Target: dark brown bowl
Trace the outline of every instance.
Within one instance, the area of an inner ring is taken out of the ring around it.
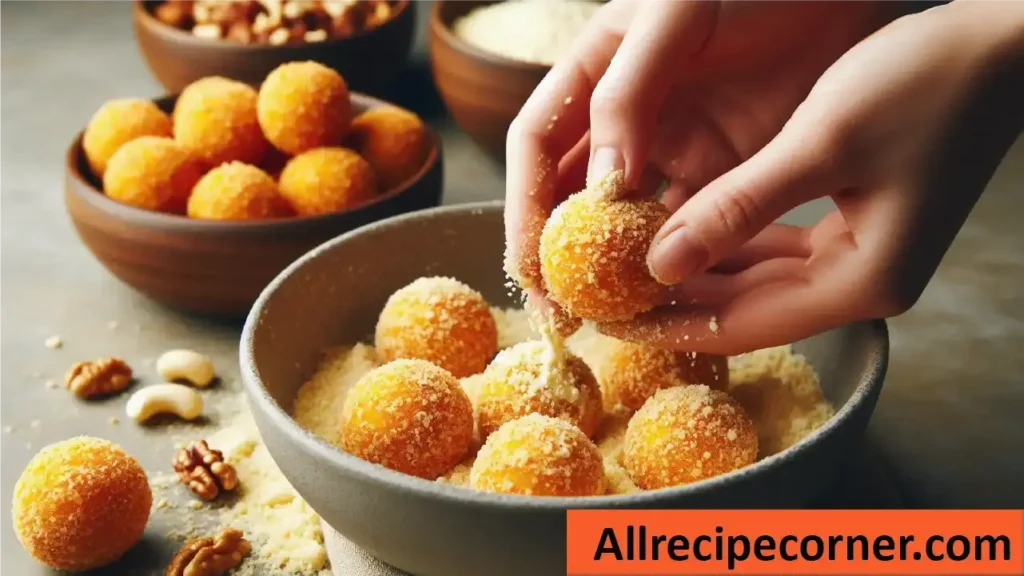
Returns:
[[[189,33],[159,21],[152,12],[156,2],[136,0],[132,3],[134,28],[137,42],[147,64],[159,82],[171,93],[179,93],[191,82],[207,76],[222,76],[257,85],[274,69],[285,62],[313,60],[336,70],[345,78],[351,90],[372,94],[380,94],[392,86],[409,58],[415,27],[415,7],[412,2],[404,2],[398,14],[377,28],[345,38],[333,39],[318,43],[276,46],[252,44],[248,45],[227,41],[196,38]]]
[[[432,72],[441,96],[456,122],[490,157],[503,164],[505,157],[505,141],[509,126],[527,99],[549,70],[549,66],[513,60],[481,50],[456,37],[451,28],[454,21],[476,7],[495,2],[437,0],[432,8],[430,20],[430,55]]]
[[[88,168],[82,149],[82,132],[78,134],[67,152],[65,191],[66,209],[83,243],[106,268],[122,281],[162,303],[182,310],[216,316],[243,318],[264,287],[294,260],[314,247],[345,232],[387,217],[435,206],[440,203],[443,185],[443,165],[440,138],[428,128],[432,148],[422,169],[401,186],[384,193],[369,203],[349,211],[329,215],[260,222],[225,222],[196,220],[181,216],[147,211],[122,204],[106,196]],[[356,112],[388,105],[383,101],[353,92],[352,99]],[[154,100],[161,109],[170,112],[177,98],[172,96]]]

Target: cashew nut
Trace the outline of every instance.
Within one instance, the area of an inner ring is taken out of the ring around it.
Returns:
[[[172,413],[186,420],[193,420],[201,415],[203,408],[203,399],[194,389],[179,384],[165,383],[150,386],[140,389],[131,396],[126,405],[126,411],[128,416],[137,422],[142,422],[159,413]]]
[[[199,387],[206,387],[212,382],[215,376],[214,366],[210,358],[195,351],[182,349],[165,352],[157,361],[156,369],[162,378],[168,381],[176,381],[183,380],[191,383]]]

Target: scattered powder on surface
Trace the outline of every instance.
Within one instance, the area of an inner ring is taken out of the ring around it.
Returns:
[[[481,49],[512,59],[546,65],[552,65],[565,53],[590,19],[601,6],[602,2],[571,0],[567,1],[513,0],[476,8],[454,22],[453,31],[461,39]]]
[[[834,409],[823,397],[816,374],[810,364],[787,345],[761,350],[729,359],[730,377],[729,391],[746,410],[757,427],[760,447],[759,458],[779,452],[793,445],[822,425],[834,414]],[[330,350],[311,379],[299,389],[293,414],[299,425],[336,445],[339,438],[337,424],[347,392],[364,374],[376,366],[373,347],[358,343],[353,347],[343,347]],[[606,416],[594,439],[603,458],[609,493],[628,493],[640,490],[632,481],[621,463],[622,445],[628,419],[620,416]],[[492,309],[498,329],[499,347],[506,348],[521,342],[542,337],[531,325],[528,313],[522,310]],[[582,329],[566,341],[569,351],[594,367],[613,340],[596,332],[590,325],[584,325]],[[469,473],[475,457],[474,450],[465,459],[438,481],[465,487],[469,486]],[[482,376],[476,375],[460,381],[476,410]]]
[[[242,530],[254,544],[253,552],[243,564],[250,573],[295,574],[304,575],[317,573],[328,563],[319,517],[287,481],[265,447],[250,414],[244,411],[227,426],[208,438],[210,447],[223,451],[226,461],[235,467],[240,483],[232,497],[233,501],[219,509],[219,522],[221,528],[232,527]]]

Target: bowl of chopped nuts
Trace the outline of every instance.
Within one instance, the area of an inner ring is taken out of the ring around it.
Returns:
[[[201,0],[194,1],[178,0],[149,1],[133,1],[133,20],[137,42],[147,64],[159,82],[171,93],[177,93],[200,77],[221,76],[257,85],[277,65],[291,61],[317,61],[339,72],[354,90],[370,94],[380,94],[392,85],[408,59],[413,41],[415,21],[414,4],[408,0],[309,1],[251,0],[237,2]]]
[[[429,26],[431,69],[440,94],[457,124],[490,156],[498,162],[504,162],[506,135],[510,125],[529,96],[593,14],[603,3],[598,1],[566,2],[450,1],[437,0],[432,9]]]

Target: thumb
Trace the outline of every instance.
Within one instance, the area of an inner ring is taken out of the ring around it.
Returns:
[[[678,73],[680,61],[699,52],[714,29],[718,8],[718,2],[646,2],[638,4],[637,11],[616,52],[594,88],[590,103],[591,151],[588,180],[594,181],[615,170],[624,170],[626,190],[637,186],[646,165],[650,144],[653,140],[659,111],[673,84],[666,76]]]
[[[704,271],[735,251],[791,209],[837,190],[838,179],[833,171],[833,157],[819,139],[808,137],[805,130],[787,126],[776,138],[745,162],[713,181],[682,205],[657,233],[648,253],[648,262],[651,273],[660,282],[668,285],[677,284],[689,275]]]

